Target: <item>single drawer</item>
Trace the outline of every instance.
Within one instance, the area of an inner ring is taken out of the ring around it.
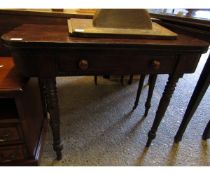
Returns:
[[[19,127],[17,126],[19,125],[14,126],[2,127],[0,124],[0,145],[6,144],[10,144],[16,142],[20,142],[22,137],[21,136],[21,132]]]
[[[132,74],[145,73],[145,74],[152,73],[172,73],[176,64],[177,57],[173,55],[146,55],[138,53],[130,55],[122,54],[118,55],[117,53],[109,54],[101,53],[85,54],[85,52],[80,54],[76,53],[70,53],[64,52],[59,55],[57,60],[58,64],[58,70],[61,74],[84,75],[102,74],[106,73],[115,74],[127,74],[134,73]]]
[[[0,148],[0,163],[6,163],[19,160],[23,160],[25,157],[24,151],[25,153],[24,146],[22,145],[17,145],[17,146],[1,147]]]

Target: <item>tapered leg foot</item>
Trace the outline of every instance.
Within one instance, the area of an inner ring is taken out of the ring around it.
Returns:
[[[182,136],[180,135],[176,135],[174,138],[174,143],[178,143],[182,140]]]
[[[210,121],[209,121],[203,133],[202,138],[204,140],[206,140],[210,138]]]
[[[152,140],[155,139],[156,135],[157,134],[150,131],[148,134],[148,139],[146,145],[146,147],[150,147]]]
[[[61,143],[60,145],[56,145],[56,147],[53,146],[54,150],[56,153],[56,160],[61,160],[62,158],[62,152],[63,146]]]
[[[135,102],[133,108],[134,111],[138,105],[139,101],[139,98],[142,90],[145,77],[145,76],[143,73],[140,78],[138,88]]]

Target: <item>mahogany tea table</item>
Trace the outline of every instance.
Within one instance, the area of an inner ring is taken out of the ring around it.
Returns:
[[[156,134],[159,125],[166,111],[177,82],[185,73],[193,73],[197,65],[201,55],[207,51],[209,45],[207,42],[181,34],[174,40],[128,39],[118,38],[119,39],[110,38],[78,38],[69,36],[67,25],[54,25],[24,24],[3,35],[2,40],[6,46],[10,49],[17,69],[24,77],[38,77],[40,82],[41,90],[44,95],[45,104],[50,115],[50,123],[53,135],[53,147],[57,155],[58,160],[62,159],[62,147],[60,133],[60,121],[56,82],[56,77],[61,76],[97,75],[152,74],[150,75],[165,74],[170,74],[160,101],[152,127],[148,135],[148,140],[146,146],[149,147]]]

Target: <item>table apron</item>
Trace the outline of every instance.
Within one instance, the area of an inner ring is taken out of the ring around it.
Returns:
[[[173,73],[176,66],[179,61],[180,69],[179,67],[180,74],[187,73],[193,73],[196,67],[200,57],[200,54],[193,53],[189,53],[181,54],[157,52],[153,53],[135,52],[99,52],[101,51],[89,52],[85,51],[85,52],[79,50],[73,51],[57,50],[53,51],[53,50],[46,51],[28,50],[27,49],[22,51],[13,52],[13,56],[16,66],[20,73],[26,76],[32,76],[47,77],[58,76],[81,75],[98,75],[111,74],[115,75],[130,74],[138,74],[142,73],[147,74],[168,74]]]

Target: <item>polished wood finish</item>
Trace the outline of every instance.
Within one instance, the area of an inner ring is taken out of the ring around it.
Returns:
[[[62,25],[66,25],[67,23],[67,19],[72,18],[82,17],[83,18],[92,18],[94,14],[89,13],[77,12],[78,11],[72,9],[67,12],[52,12],[50,9],[46,11],[42,11],[18,10],[6,10],[0,9],[0,35],[1,35],[10,31],[16,27],[19,26],[23,24],[47,24]],[[2,42],[0,40],[0,56],[11,56],[11,54],[7,48],[3,46]]]
[[[36,79],[22,79],[15,69],[13,59],[8,57],[4,58],[0,57],[0,63],[5,66],[0,68],[0,107],[1,105],[0,114],[0,165],[37,165],[40,157],[40,148],[42,143],[42,139],[41,135],[43,134],[46,123],[44,118],[38,82]]]
[[[118,39],[96,38],[79,38],[69,37],[68,33],[67,26],[47,25],[23,25],[17,28],[1,37],[6,46],[10,48],[15,62],[16,67],[21,74],[26,77],[39,77],[44,83],[46,90],[47,111],[50,113],[54,140],[54,148],[57,154],[57,159],[61,159],[61,143],[59,127],[59,111],[55,80],[56,76],[83,75],[105,75],[110,74],[114,75],[137,74],[170,74],[170,77],[160,102],[153,126],[149,136],[149,143],[150,143],[166,110],[177,81],[185,73],[190,73],[194,72],[199,60],[201,54],[207,51],[208,47],[208,43],[194,38],[183,35],[179,35],[177,40],[157,40],[135,39]],[[78,62],[84,59],[88,61],[88,68],[82,71],[78,66]],[[152,64],[155,59],[161,63],[159,69],[154,69]],[[22,38],[22,40],[17,40],[13,38]]]
[[[14,68],[14,64],[13,60],[9,57],[1,57],[0,60],[0,96],[6,96],[6,97],[10,96],[14,96],[18,94],[22,93],[23,90],[22,87],[24,83],[23,79],[20,78],[17,73],[15,69]],[[6,78],[9,77],[11,78]]]

